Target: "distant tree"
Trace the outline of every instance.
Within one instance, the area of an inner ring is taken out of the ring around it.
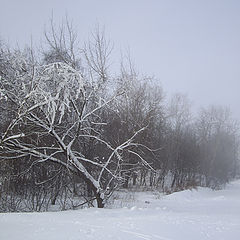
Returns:
[[[186,158],[187,153],[185,151],[191,146],[186,146],[188,139],[190,136],[191,115],[190,106],[191,108],[190,102],[186,95],[178,93],[173,95],[171,99],[167,110],[168,116],[168,129],[167,152],[168,165],[173,175],[172,188],[176,187],[177,188],[181,187],[182,183],[182,179],[185,173],[185,166],[191,164],[191,158]]]
[[[206,185],[209,186],[216,187],[220,184],[227,182],[234,174],[238,159],[237,153],[238,145],[238,138],[237,136],[238,126],[236,122],[232,120],[229,109],[221,107],[212,106],[206,109],[202,109],[198,121],[198,129],[200,149],[200,155],[203,173],[206,177]]]

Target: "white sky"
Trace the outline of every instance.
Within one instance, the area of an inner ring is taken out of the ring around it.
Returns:
[[[137,68],[140,72],[150,75],[154,75],[162,84],[164,89],[167,93],[180,92],[187,93],[190,99],[192,99],[196,106],[205,106],[209,104],[217,104],[230,106],[235,117],[240,118],[240,0],[234,0],[117,0],[68,0],[64,1],[58,0],[0,0],[0,38],[14,45],[18,42],[20,46],[30,42],[31,37],[38,43],[43,35],[44,25],[48,24],[52,11],[55,21],[60,23],[61,19],[67,14],[70,20],[72,20],[79,35],[80,39],[86,40],[90,32],[98,22],[105,27],[107,35],[115,43],[115,56],[119,56],[120,49],[124,50],[129,48]]]

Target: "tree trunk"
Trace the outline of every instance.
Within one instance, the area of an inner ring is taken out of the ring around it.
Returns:
[[[129,178],[131,177],[127,176],[126,176],[124,181],[123,188],[127,189],[129,184]]]
[[[94,196],[96,199],[97,203],[97,207],[100,208],[104,208],[104,198],[101,197],[101,193],[99,191],[94,185],[91,181],[82,174],[83,179],[84,179],[87,184],[89,192],[91,190],[93,192]]]
[[[133,186],[137,185],[136,184],[137,178],[137,173],[134,172],[133,175]]]
[[[100,193],[99,193],[96,194],[97,206],[99,208],[104,208],[103,198],[102,200],[101,195]]]

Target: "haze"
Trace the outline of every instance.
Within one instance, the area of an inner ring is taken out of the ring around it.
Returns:
[[[192,0],[173,1],[149,0],[114,1],[106,0],[99,1],[95,0],[85,1],[59,1],[43,0],[39,1],[27,0],[18,1],[8,0],[1,0],[0,17],[0,38],[14,46],[18,43],[21,47],[29,43],[32,36],[34,42],[39,43],[43,35],[44,25],[48,24],[52,12],[55,21],[60,23],[66,14],[73,23],[81,40],[86,39],[97,22],[105,27],[107,36],[114,42],[116,60],[113,64],[117,64],[120,51],[129,48],[136,67],[142,74],[153,75],[161,82],[165,91],[170,95],[175,92],[187,93],[190,99],[194,102],[195,108],[212,104],[229,106],[236,118],[240,119],[240,110],[239,106],[240,98],[240,66],[240,1],[234,0],[204,0],[200,1]]]

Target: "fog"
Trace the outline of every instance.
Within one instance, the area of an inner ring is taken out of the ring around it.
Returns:
[[[44,29],[52,15],[56,23],[60,23],[66,15],[72,20],[81,41],[85,41],[97,23],[105,27],[107,37],[114,42],[114,60],[112,67],[118,64],[121,53],[128,49],[139,72],[153,76],[161,83],[165,91],[170,95],[175,92],[185,92],[193,102],[195,109],[211,104],[229,106],[236,118],[240,119],[240,110],[239,106],[240,98],[239,92],[240,86],[240,70],[239,66],[240,60],[240,2],[236,0],[204,0],[200,1],[190,0],[156,1],[150,0],[112,1],[108,0],[96,1],[58,1],[46,0],[38,1],[24,0],[20,1],[6,0],[1,0],[0,17],[0,38],[11,45],[22,47],[32,41],[37,45],[42,39]]]

